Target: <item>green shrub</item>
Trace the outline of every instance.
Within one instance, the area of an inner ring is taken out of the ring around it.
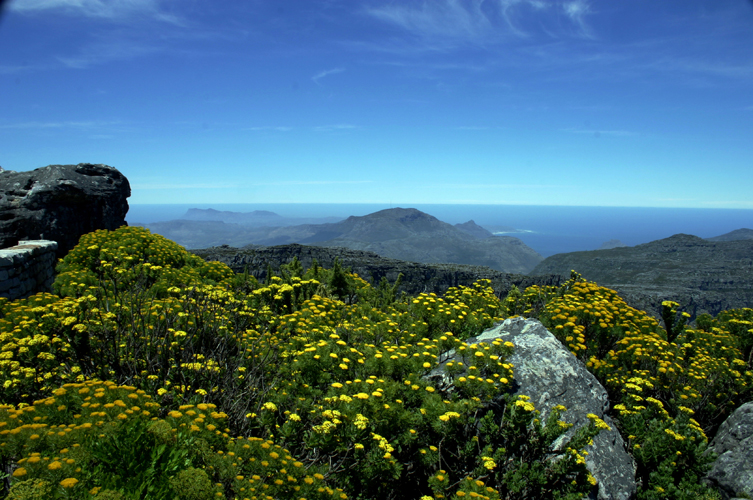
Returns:
[[[669,304],[666,320],[670,335],[651,317],[626,305],[614,292],[584,281],[575,273],[561,286],[514,290],[501,302],[486,280],[439,295],[397,296],[396,286],[383,281],[376,288],[344,269],[308,269],[293,261],[261,283],[246,274],[234,276],[225,265],[203,262],[177,245],[138,227],[86,234],[60,265],[55,294],[40,294],[21,301],[0,300],[0,466],[13,473],[7,498],[180,498],[449,498],[582,498],[596,483],[585,467],[584,448],[606,424],[595,417],[555,451],[551,447],[569,428],[560,420],[564,407],[555,408],[544,422],[529,400],[504,396],[513,383],[514,367],[506,361],[515,347],[510,343],[468,344],[463,342],[511,313],[537,317],[604,383],[614,404],[614,418],[638,464],[639,498],[711,498],[711,491],[698,483],[714,456],[706,454],[707,437],[734,408],[750,398],[750,309],[700,319],[697,330],[686,325],[677,305]],[[461,359],[445,366],[455,389],[433,384],[430,376],[453,348]]]

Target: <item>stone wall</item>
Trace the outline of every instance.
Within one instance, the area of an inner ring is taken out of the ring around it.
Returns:
[[[0,249],[0,297],[5,297],[12,300],[26,297],[39,292],[49,292],[55,276],[54,271],[56,263],[56,252],[58,245],[55,241],[41,240],[31,240],[27,241],[20,241],[17,246],[4,249]]]

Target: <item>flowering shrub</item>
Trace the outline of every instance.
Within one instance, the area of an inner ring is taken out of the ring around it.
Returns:
[[[674,343],[654,319],[624,304],[615,293],[574,277],[560,287],[532,287],[499,300],[486,280],[439,295],[397,296],[396,287],[384,282],[375,287],[339,266],[327,271],[315,265],[305,272],[295,260],[262,283],[247,275],[234,275],[224,264],[203,262],[173,243],[138,227],[86,234],[60,265],[54,294],[41,294],[19,301],[0,300],[0,460],[7,474],[7,498],[189,499],[352,498],[582,498],[596,483],[585,467],[585,447],[606,424],[595,417],[555,451],[550,448],[569,428],[560,418],[566,408],[556,407],[544,422],[526,397],[498,399],[513,383],[514,367],[505,361],[515,347],[508,342],[466,345],[465,341],[511,313],[537,316],[603,381],[615,403],[616,420],[638,462],[642,498],[688,498],[706,491],[696,484],[711,458],[702,454],[715,425],[750,394],[750,368],[741,357],[750,342],[747,311],[707,320],[705,328],[690,329],[671,303]],[[460,359],[445,366],[456,390],[433,385],[431,375],[452,348]]]
[[[48,398],[17,408],[0,406],[0,458],[6,470],[11,466],[14,483],[8,498],[105,498],[109,497],[163,499],[181,498],[200,500],[248,495],[262,494],[272,498],[285,498],[300,495],[309,498],[342,498],[342,492],[328,486],[316,469],[307,470],[285,450],[272,442],[254,438],[230,438],[225,427],[226,415],[210,404],[184,405],[167,413],[164,419],[156,418],[160,406],[144,391],[110,382],[89,381],[82,383],[65,384]]]
[[[159,235],[153,234],[144,228],[124,226],[115,231],[99,230],[82,236],[78,244],[62,260],[57,268],[58,275],[53,286],[55,292],[65,296],[78,296],[84,293],[104,295],[116,299],[123,291],[130,295],[135,289],[150,290],[154,296],[165,297],[170,286],[185,286],[201,284],[217,284],[230,281],[234,273],[226,266],[217,262],[208,262],[188,252],[182,247]],[[87,293],[87,288],[94,288]]]
[[[613,291],[584,281],[576,274],[558,290],[550,290],[540,316],[543,323],[595,374],[608,390],[618,414],[615,418],[639,466],[637,477],[642,487],[640,498],[695,498],[707,490],[700,482],[713,458],[713,454],[705,454],[708,433],[713,434],[720,423],[739,405],[750,399],[753,375],[739,351],[746,337],[715,326],[708,331],[693,329],[686,325],[688,314],[678,312],[679,304],[669,301],[663,303],[662,316],[669,333],[644,312],[630,307]],[[739,313],[721,313],[719,325],[727,318],[735,318]]]

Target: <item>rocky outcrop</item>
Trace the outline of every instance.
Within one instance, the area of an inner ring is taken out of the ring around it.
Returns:
[[[720,427],[710,446],[711,450],[716,453],[718,457],[707,477],[708,481],[716,487],[725,499],[738,497],[747,498],[753,498],[753,402],[749,402],[738,408]]]
[[[442,294],[450,287],[462,285],[468,286],[480,279],[490,279],[494,290],[500,297],[505,297],[511,288],[515,286],[522,290],[531,285],[548,286],[555,286],[564,281],[562,277],[551,275],[535,277],[501,272],[486,267],[455,264],[421,264],[382,257],[372,252],[355,250],[290,244],[268,247],[249,246],[240,249],[227,246],[215,247],[191,251],[206,260],[223,262],[237,273],[247,271],[259,280],[265,278],[268,264],[275,272],[279,271],[281,265],[290,263],[294,258],[298,259],[306,270],[310,268],[315,260],[323,268],[331,268],[337,258],[344,268],[349,268],[360,276],[373,284],[377,284],[384,277],[391,283],[395,282],[401,273],[403,278],[398,291],[413,295],[424,292]]]
[[[582,274],[584,278],[617,291],[632,306],[658,317],[661,311],[661,303],[666,300],[676,301],[693,317],[705,312],[714,315],[728,309],[753,306],[753,240],[710,241],[691,235],[679,234],[671,237],[632,247],[559,254],[549,257],[536,266],[529,274],[556,274],[568,276],[572,269]]]
[[[52,240],[58,243],[57,256],[62,257],[77,244],[80,236],[98,229],[116,229],[125,224],[125,216],[128,210],[127,200],[131,192],[128,180],[115,168],[105,165],[83,163],[76,165],[53,165],[26,172],[0,171],[0,248],[11,247],[17,244],[19,240],[38,239]]]
[[[627,500],[636,495],[635,464],[632,458],[625,450],[624,442],[614,423],[608,415],[609,403],[607,392],[592,374],[538,321],[519,317],[509,319],[477,336],[468,339],[467,343],[491,343],[497,338],[514,343],[514,354],[507,360],[514,365],[515,380],[513,388],[513,395],[527,395],[544,420],[555,405],[564,405],[567,409],[562,418],[573,426],[565,436],[571,435],[580,427],[589,423],[588,414],[595,414],[610,426],[610,431],[603,430],[595,439],[586,458],[586,463],[591,473],[598,481],[598,500],[612,499]],[[436,381],[440,387],[446,387],[451,379],[444,371],[445,362],[428,376]]]

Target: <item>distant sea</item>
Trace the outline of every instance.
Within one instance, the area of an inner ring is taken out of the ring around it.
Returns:
[[[518,238],[545,257],[558,253],[598,249],[606,241],[616,239],[629,246],[637,245],[681,233],[690,234],[704,238],[718,236],[740,228],[753,228],[753,210],[723,209],[542,206],[505,205],[403,205],[402,208],[415,208],[453,225],[473,220],[482,227],[512,227],[520,231],[505,234]],[[125,219],[129,224],[157,222],[181,218],[189,208],[211,208],[223,211],[248,212],[259,210],[271,211],[285,217],[301,217],[312,218],[360,216],[396,206],[380,204],[168,204],[139,205],[132,205]]]

